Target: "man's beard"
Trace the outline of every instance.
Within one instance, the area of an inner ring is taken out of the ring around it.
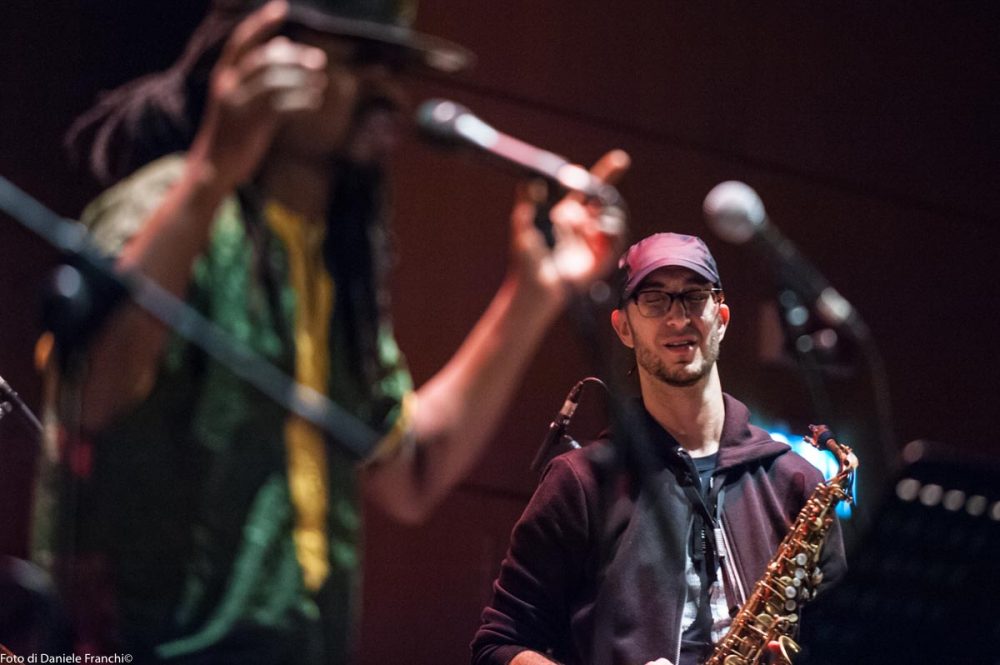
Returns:
[[[635,350],[636,364],[651,376],[668,385],[676,387],[689,387],[696,384],[709,374],[718,359],[721,339],[720,328],[717,318],[708,336],[701,362],[696,365],[676,365],[668,367],[654,348],[637,345]]]

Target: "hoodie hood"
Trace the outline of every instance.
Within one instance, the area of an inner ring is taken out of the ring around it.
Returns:
[[[724,392],[725,417],[721,439],[722,443],[719,450],[716,468],[717,473],[742,465],[780,456],[791,451],[791,447],[787,444],[776,441],[763,429],[751,424],[749,409],[742,403]]]
[[[744,404],[730,395],[723,393],[725,415],[716,465],[713,475],[726,472],[731,469],[762,462],[792,452],[788,444],[775,441],[768,432],[750,423],[750,411]],[[641,398],[627,399],[624,404],[625,414],[633,423],[640,424],[639,430],[631,430],[635,434],[646,435],[653,456],[665,465],[675,465],[681,459],[677,452],[681,447],[674,437],[661,426],[646,410]],[[608,447],[613,440],[623,441],[628,439],[620,433],[614,436],[614,426],[602,432],[596,440]]]

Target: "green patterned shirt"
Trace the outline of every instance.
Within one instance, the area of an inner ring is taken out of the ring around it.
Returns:
[[[56,562],[67,550],[80,560],[92,594],[103,598],[99,583],[110,589],[122,648],[168,661],[206,653],[212,662],[335,663],[348,659],[359,573],[360,526],[355,464],[331,445],[326,446],[328,500],[326,523],[330,574],[317,593],[306,591],[292,536],[295,519],[289,491],[283,429],[287,415],[283,409],[220,366],[188,342],[174,336],[168,344],[153,391],[148,398],[90,441],[92,460],[88,477],[76,478],[73,503],[63,491],[53,525],[57,534],[72,526],[71,546],[49,538]],[[270,236],[265,259],[277,283],[276,309],[254,268],[254,251],[235,197],[220,206],[207,249],[193,267],[187,301],[239,341],[292,376],[295,368],[294,329],[296,294],[289,282],[288,256],[280,239]],[[402,416],[403,397],[412,389],[410,377],[387,322],[379,322],[375,364],[377,380],[368,382],[355,375],[345,349],[350,331],[334,312],[329,335],[329,397],[380,431],[389,432]],[[97,199],[83,214],[96,242],[111,254],[136,232],[183,170],[183,157],[173,155],[150,164]],[[106,609],[93,597],[95,623]]]

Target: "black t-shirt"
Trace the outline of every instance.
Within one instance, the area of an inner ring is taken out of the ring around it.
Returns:
[[[711,484],[711,475],[717,464],[718,453],[714,453],[708,456],[692,458],[695,468],[699,475],[701,481],[702,495],[707,500]]]

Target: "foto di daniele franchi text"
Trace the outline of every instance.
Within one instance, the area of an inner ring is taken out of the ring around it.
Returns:
[[[54,654],[36,653],[23,656],[6,653],[0,653],[0,664],[10,663],[25,664],[91,664],[95,665],[102,664],[128,664],[133,662],[132,654],[114,654],[106,655],[84,654]]]

